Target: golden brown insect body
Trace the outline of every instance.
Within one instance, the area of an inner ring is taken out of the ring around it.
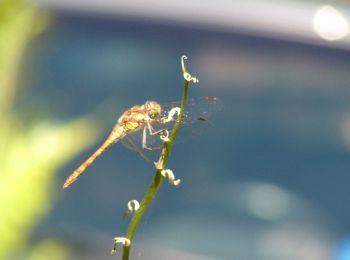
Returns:
[[[63,188],[67,188],[79,178],[79,177],[95,160],[98,157],[105,151],[113,144],[117,142],[129,133],[135,131],[141,130],[148,124],[155,120],[160,116],[161,110],[161,106],[157,102],[153,101],[147,101],[144,105],[140,106],[135,106],[131,108],[124,112],[122,116],[118,120],[118,122],[113,129],[110,134],[101,146],[87,159],[75,170],[71,173],[64,183]]]

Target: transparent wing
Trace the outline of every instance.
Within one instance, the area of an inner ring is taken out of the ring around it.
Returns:
[[[216,97],[208,96],[198,98],[190,99],[187,101],[184,118],[175,143],[181,143],[186,141],[201,134],[211,125],[209,119],[214,114],[222,109],[223,105],[221,101]],[[128,138],[124,138],[122,142],[125,146],[139,153],[142,157],[146,157],[143,153],[149,151],[142,149],[142,140],[143,130],[128,134]],[[150,135],[147,130],[146,140],[147,146],[153,150],[151,151],[159,151],[163,145],[159,135]],[[178,114],[175,114],[170,122],[166,123],[162,123],[159,121],[153,123],[152,126],[155,131],[163,130],[168,130],[170,134],[177,119]],[[180,107],[181,102],[171,102],[169,103],[161,104],[162,108],[161,117],[168,118],[169,112],[176,107]]]
[[[223,106],[222,102],[219,98],[212,96],[205,96],[207,97],[202,97],[190,99],[187,100],[184,118],[183,120],[183,124],[190,124],[207,121],[213,114],[221,110]],[[181,106],[181,102],[171,102],[169,103],[161,104],[162,108],[162,116],[167,117],[172,108]]]
[[[144,160],[151,162],[151,161],[145,153],[145,151],[149,151],[143,149],[142,146],[139,141],[142,137],[136,136],[133,137],[129,136],[125,136],[121,141],[124,146],[134,151],[140,155]],[[138,135],[143,131],[137,131]]]

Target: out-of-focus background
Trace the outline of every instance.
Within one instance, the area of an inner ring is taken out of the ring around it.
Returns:
[[[175,147],[169,165],[183,182],[179,188],[164,184],[136,234],[132,250],[133,259],[233,259],[256,260],[350,260],[350,47],[349,24],[350,6],[347,1],[298,1],[224,1],[193,1],[32,0],[2,0],[0,7],[0,259],[58,260],[69,259],[117,259],[121,256],[109,256],[113,237],[125,234],[129,221],[121,219],[129,199],[141,199],[151,180],[155,167],[118,143],[93,164],[82,178],[68,190],[61,190],[63,181],[104,139],[125,109],[149,99],[165,102],[180,100],[183,81],[180,68],[180,57],[184,54],[189,56],[188,68],[201,82],[189,90],[192,97],[216,95],[224,102],[224,108],[210,119],[211,127],[198,137]]]

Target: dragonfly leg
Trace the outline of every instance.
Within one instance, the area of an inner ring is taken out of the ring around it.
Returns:
[[[151,124],[148,123],[147,126],[147,130],[148,130],[150,135],[158,135],[163,133],[167,131],[166,129],[162,129],[155,131],[151,125]]]
[[[151,125],[152,124],[147,124],[146,127],[143,128],[142,143],[142,147],[143,149],[152,150],[152,148],[148,147],[147,144],[147,129],[149,133],[151,135],[160,135],[160,138],[164,141],[168,138],[169,134],[168,130],[166,129],[162,129],[155,131]]]
[[[147,135],[146,131],[146,127],[143,128],[142,141],[142,148],[144,149],[153,150],[147,146],[147,142],[146,140],[147,136],[145,135]]]

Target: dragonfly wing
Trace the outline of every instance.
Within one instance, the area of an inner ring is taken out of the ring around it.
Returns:
[[[124,146],[134,151],[140,155],[143,159],[150,162],[151,160],[145,155],[145,151],[142,147],[139,142],[140,138],[141,137],[137,137],[136,140],[138,141],[135,141],[135,137],[133,138],[129,135],[130,136],[125,136],[121,141]]]
[[[183,121],[183,125],[187,124],[191,124],[201,122],[206,122],[214,114],[220,111],[223,107],[223,103],[219,98],[212,96],[203,97],[188,99],[186,105],[184,117]],[[181,102],[171,102],[169,103],[161,104],[162,108],[162,116],[167,117],[172,108],[181,106]]]
[[[187,102],[184,119],[175,142],[176,143],[181,143],[199,135],[205,131],[211,124],[208,119],[215,113],[221,110],[223,106],[221,101],[215,97],[199,97],[201,98],[189,99]],[[128,148],[136,151],[149,152],[143,149],[142,144],[143,131],[137,131],[127,134],[128,139],[124,138],[122,139],[122,143]],[[148,131],[146,131],[146,138],[147,146],[153,150],[149,150],[155,152],[160,150],[162,146],[162,141],[159,135],[150,135]],[[171,122],[166,123],[154,122],[153,121],[152,126],[155,131],[166,129],[170,133],[173,128],[177,118],[176,114]],[[167,118],[170,110],[175,107],[180,107],[181,102],[172,102],[168,103],[162,104],[162,117]]]
[[[145,149],[144,150],[142,144],[143,136],[143,132],[142,130],[138,131],[135,131],[130,133],[121,140],[122,144],[126,147],[130,149],[135,151],[140,154],[141,152],[144,153],[150,151],[158,151],[162,146],[162,142],[160,138],[160,135],[156,134],[157,135],[150,135],[147,128],[146,135],[146,144],[148,148],[151,148],[151,150]],[[160,130],[159,125],[156,125],[158,126],[154,128],[155,131]]]
[[[190,99],[187,101],[183,120],[177,137],[175,141],[177,143],[181,143],[193,138],[201,134],[211,126],[210,119],[211,116],[219,111],[223,108],[223,103],[219,98],[212,96],[205,96],[207,97],[202,97]],[[164,116],[167,117],[169,112],[174,107],[180,107],[180,101],[175,103],[168,103],[163,106]],[[167,124],[167,128],[170,132],[177,120],[177,114],[173,120]]]

